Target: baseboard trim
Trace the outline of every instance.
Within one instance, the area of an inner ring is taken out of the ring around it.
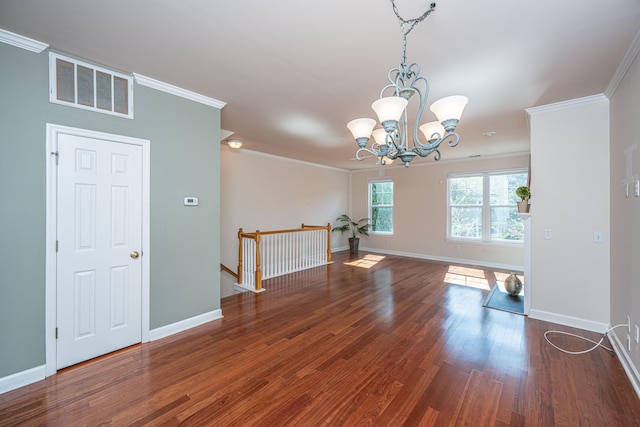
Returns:
[[[45,379],[46,365],[42,365],[37,367],[36,367],[20,372],[1,378],[0,379],[0,394],[2,394],[16,389],[33,383]]]
[[[607,335],[612,345],[613,349],[621,363],[638,397],[640,397],[640,374],[634,365],[623,343],[615,332],[613,331]]]
[[[217,319],[223,318],[221,308],[213,311],[196,316],[168,325],[157,328],[149,331],[149,341],[153,341],[161,339],[177,333],[185,331],[192,328]]]
[[[234,290],[238,293],[249,292],[256,293],[260,293],[265,292],[266,288],[261,288],[260,290],[256,290],[256,289],[243,286],[239,284],[234,284]]]
[[[558,314],[535,309],[531,308],[529,314],[529,318],[550,322],[562,325],[599,333],[605,333],[609,328],[608,324],[575,317]]]
[[[365,251],[384,254],[400,256],[411,258],[421,259],[440,262],[445,262],[449,263],[500,269],[519,272],[524,270],[523,265],[517,265],[494,263],[487,262],[478,260],[462,259],[445,257],[423,254],[387,250],[376,248],[361,247],[360,250]]]

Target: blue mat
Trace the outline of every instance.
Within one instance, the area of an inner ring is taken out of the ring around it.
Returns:
[[[524,296],[521,294],[516,296],[512,296],[505,292],[497,285],[495,285],[490,292],[483,305],[485,307],[496,309],[509,312],[524,315]]]

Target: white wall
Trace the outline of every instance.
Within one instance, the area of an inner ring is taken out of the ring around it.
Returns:
[[[609,185],[610,177],[609,154],[609,101],[601,95],[527,110],[530,115],[531,141],[531,188],[532,194],[531,221],[531,274],[530,317],[597,331],[604,332],[609,324],[610,223],[609,212]],[[594,243],[594,231],[604,232],[604,243]],[[544,239],[545,230],[551,230],[551,239]]]
[[[630,197],[625,198],[625,189],[622,183],[626,176],[626,160],[623,152],[635,143],[639,146],[632,154],[632,166],[631,175],[640,176],[640,58],[636,56],[611,98],[611,244],[611,326],[627,322],[626,316],[631,317],[632,337],[636,325],[640,326],[640,198],[634,197],[632,186]],[[640,368],[640,345],[633,340],[631,351],[627,351],[627,328],[619,328],[614,331],[623,349],[623,359],[636,371],[630,377],[635,379],[636,385],[640,383],[638,372]]]
[[[238,228],[248,232],[259,230],[265,231],[300,228],[301,224],[318,225],[334,224],[337,217],[348,210],[349,190],[349,171],[286,159],[245,149],[233,150],[221,144],[221,263],[235,271],[238,263]],[[235,279],[226,272],[221,272],[221,297],[232,295]],[[341,245],[337,234],[332,233],[332,249]]]
[[[523,246],[519,244],[497,244],[465,243],[446,240],[447,174],[454,173],[484,171],[528,167],[528,155],[457,161],[446,161],[446,153],[442,153],[444,161],[414,164],[409,168],[393,165],[384,169],[380,167],[364,171],[352,172],[352,217],[357,219],[368,216],[368,179],[380,178],[383,170],[385,177],[392,177],[394,181],[394,236],[372,235],[361,239],[360,245],[364,248],[414,257],[471,264],[522,271],[524,261]]]

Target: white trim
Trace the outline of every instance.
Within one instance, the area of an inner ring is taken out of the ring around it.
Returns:
[[[626,50],[622,60],[617,69],[604,94],[609,98],[612,97],[627,71],[639,53],[640,51],[640,26],[639,26],[632,40]]]
[[[360,250],[375,253],[379,253],[427,260],[434,261],[482,267],[513,271],[519,272],[523,271],[523,265],[517,265],[494,263],[488,263],[484,261],[463,259],[437,256],[433,255],[387,250],[376,248],[371,248],[360,246]]]
[[[38,53],[42,52],[50,46],[45,43],[14,33],[8,31],[0,28],[0,42],[3,42],[7,44],[33,52]]]
[[[236,292],[240,292],[245,293],[243,292],[261,293],[266,291],[265,287],[260,289],[261,290],[257,290],[254,288],[248,287],[238,284],[234,284],[234,289]]]
[[[567,326],[600,333],[605,333],[609,328],[608,324],[570,316],[545,311],[531,308],[528,316],[533,319],[541,320]]]
[[[133,73],[136,82],[141,85],[193,101],[220,109],[222,109],[226,104],[225,102],[196,93],[161,81],[153,79],[137,73]]]
[[[235,134],[235,132],[223,129],[220,129],[220,140],[221,142],[233,135]]]
[[[45,364],[40,366],[36,367],[7,376],[0,379],[0,394],[8,392],[44,379],[45,377]]]
[[[316,163],[275,155],[243,148],[239,150],[236,150],[237,153],[248,154],[269,158],[279,160],[290,162],[303,165],[336,171],[348,173],[355,172],[350,170]],[[230,147],[229,150],[233,150]]]
[[[49,102],[66,106],[118,117],[132,119],[134,118],[134,106],[133,79],[131,75],[126,74],[119,72],[61,54],[53,52],[49,52]],[[94,106],[84,105],[78,102],[77,71],[78,66],[101,72],[111,77],[111,110],[99,108],[97,105],[97,85],[96,83],[97,73],[93,72],[94,86],[94,91],[93,96]],[[57,86],[57,60],[68,62],[74,64],[74,102],[58,99]],[[115,111],[115,85],[113,81],[114,76],[127,81],[127,97],[128,101],[126,114]]]
[[[425,162],[411,163],[411,168],[420,167],[431,167],[445,164],[471,162],[486,160],[491,160],[524,156],[529,156],[531,151],[524,151],[522,152],[517,152],[482,156],[478,157],[452,158],[448,158],[437,161],[429,161]],[[375,167],[367,168],[350,169],[350,173],[359,173],[377,171],[381,170],[380,165]],[[403,163],[395,165],[385,166],[386,169],[406,169]]]
[[[141,251],[143,255],[141,259],[142,275],[142,342],[149,341],[150,291],[150,262],[151,258],[150,243],[150,141],[142,139],[47,123],[46,128],[46,214],[45,253],[45,334],[46,376],[53,375],[56,371],[57,352],[55,334],[56,322],[56,257],[55,244],[56,240],[57,208],[57,179],[56,156],[51,154],[57,152],[57,142],[59,134],[65,134],[97,139],[113,141],[141,146],[143,161],[142,184],[143,191],[142,210],[142,244]]]
[[[530,116],[538,114],[573,108],[584,105],[592,104],[597,102],[606,101],[608,102],[608,98],[603,94],[595,95],[579,98],[559,102],[525,109],[526,113]]]
[[[153,341],[161,339],[177,333],[182,332],[209,322],[223,318],[221,309],[217,309],[210,312],[199,315],[171,324],[154,329],[149,332],[150,341]]]
[[[625,348],[624,344],[620,340],[614,330],[612,333],[607,334],[612,345],[613,349],[621,363],[638,397],[640,397],[640,373],[639,373]]]

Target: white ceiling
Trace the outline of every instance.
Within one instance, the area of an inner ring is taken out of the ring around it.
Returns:
[[[387,72],[401,60],[401,31],[389,0],[326,0],[314,2],[295,0],[117,0],[103,1],[71,0],[0,0],[0,28],[47,43],[53,48],[123,71],[138,73],[228,103],[222,110],[222,128],[235,132],[234,138],[243,139],[247,149],[348,169],[375,166],[375,158],[361,162],[353,160],[356,146],[345,124],[355,117],[376,117],[370,107],[387,81]],[[429,104],[446,95],[463,94],[471,99],[457,128],[462,140],[457,148],[442,148],[442,159],[527,152],[529,148],[526,108],[588,96],[605,92],[640,25],[640,1],[636,0],[486,0],[439,0],[435,11],[412,31],[408,39],[407,55],[409,62],[418,61],[430,83]],[[418,17],[431,1],[397,0],[399,12],[405,18]],[[495,137],[482,136],[486,131],[496,131]],[[422,122],[433,120],[430,111]],[[413,162],[433,161],[419,158]]]

